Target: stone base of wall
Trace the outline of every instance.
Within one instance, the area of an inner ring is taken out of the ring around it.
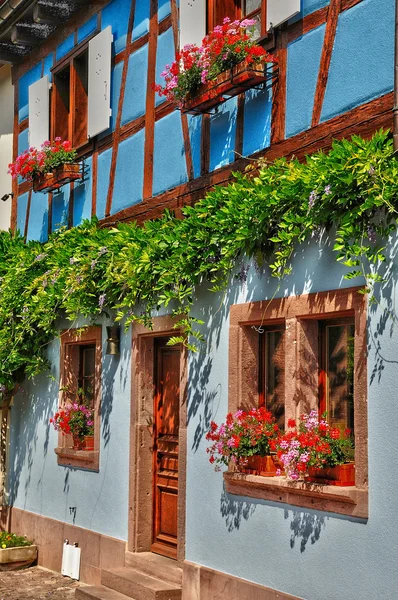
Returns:
[[[38,564],[54,571],[61,571],[63,545],[65,538],[71,543],[77,542],[81,550],[81,561],[80,580],[85,583],[99,586],[101,577],[101,569],[107,569],[115,567],[123,567],[125,562],[126,542],[81,528],[16,508],[11,508],[7,526],[15,534],[26,536],[38,546]]]
[[[185,561],[183,567],[183,593],[182,600],[300,600],[298,597],[287,594],[246,581],[196,564]]]

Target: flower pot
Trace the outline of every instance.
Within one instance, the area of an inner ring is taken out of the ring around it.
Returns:
[[[17,569],[30,566],[37,558],[37,545],[30,545],[28,546],[22,546],[0,549],[0,571]]]
[[[36,192],[50,192],[56,190],[70,182],[82,179],[82,174],[80,164],[71,163],[67,163],[55,169],[51,172],[36,176],[33,180],[33,190]]]
[[[310,467],[308,470],[308,476],[306,480],[312,482],[344,487],[345,486],[355,486],[355,466],[352,462],[347,464],[340,465],[333,467],[328,467],[318,468]]]
[[[94,436],[85,436],[83,442],[83,450],[92,451],[94,450]]]
[[[73,449],[78,450],[83,450],[84,448],[84,437],[83,440],[80,436],[74,435],[73,436]]]
[[[272,477],[276,475],[277,468],[275,464],[274,460],[272,456],[263,456],[254,455],[253,457],[248,457],[246,466],[240,469],[242,472],[250,474],[258,475],[266,477]]]
[[[206,113],[230,97],[235,96],[253,87],[264,83],[270,78],[270,74],[266,72],[266,64],[262,63],[250,63],[247,58],[236,65],[231,69],[220,74],[215,80],[203,85],[201,85],[194,97],[188,95],[183,105],[182,112],[195,114]]]

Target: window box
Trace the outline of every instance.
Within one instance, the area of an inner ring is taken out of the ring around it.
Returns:
[[[48,173],[42,174],[33,180],[33,190],[36,192],[49,192],[54,191],[71,182],[82,179],[83,174],[82,173],[81,165],[77,163],[67,163]]]
[[[202,85],[194,97],[188,96],[183,105],[182,112],[194,114],[206,113],[213,109],[226,100],[254,87],[264,84],[274,76],[274,69],[270,70],[268,66],[261,63],[252,64],[246,59],[236,65],[231,69],[220,74],[211,85]]]
[[[83,440],[78,436],[73,436],[73,449],[77,450],[92,451],[94,450],[94,436],[85,436]]]
[[[247,466],[241,469],[242,472],[250,474],[257,475],[265,477],[275,477],[277,469],[274,460],[272,456],[253,456],[248,458]]]
[[[352,463],[332,467],[318,468],[309,467],[307,481],[311,482],[337,486],[355,486],[355,465]]]

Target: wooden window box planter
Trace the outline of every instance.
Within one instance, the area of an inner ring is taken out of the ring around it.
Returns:
[[[81,439],[77,436],[73,436],[73,449],[77,450],[92,451],[94,450],[94,436],[85,436],[84,439]]]
[[[352,463],[331,467],[319,468],[319,469],[311,467],[309,468],[307,481],[311,482],[324,484],[343,487],[350,486],[355,486],[355,465]]]
[[[275,477],[277,469],[274,460],[272,456],[253,456],[248,458],[248,462],[246,467],[240,468],[240,472],[267,477]]]
[[[274,65],[260,63],[250,64],[246,58],[231,69],[222,73],[211,83],[202,85],[194,97],[188,96],[181,109],[183,113],[198,114],[208,113],[226,100],[239,94],[247,90],[264,84],[275,77],[275,70]]]
[[[66,184],[77,180],[81,180],[83,176],[81,165],[73,163],[67,163],[48,173],[42,174],[33,180],[33,188],[34,192],[50,192],[55,191]]]
[[[30,545],[28,546],[22,546],[0,549],[0,571],[15,570],[26,566],[30,566],[37,558],[37,545]]]

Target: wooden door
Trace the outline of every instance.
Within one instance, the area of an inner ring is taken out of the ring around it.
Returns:
[[[155,341],[155,377],[154,416],[154,529],[152,551],[171,558],[177,558],[178,500],[178,449],[180,393],[180,348],[176,346],[171,347],[166,345],[168,338],[160,338]]]

